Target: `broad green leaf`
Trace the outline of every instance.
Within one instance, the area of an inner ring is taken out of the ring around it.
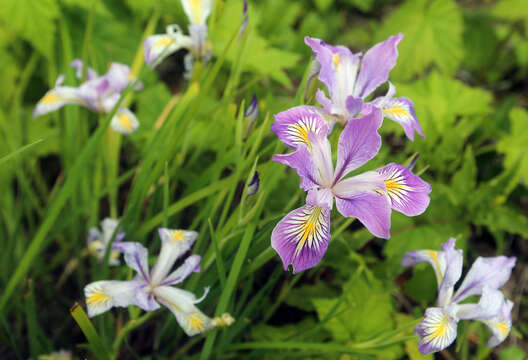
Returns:
[[[452,0],[407,0],[403,5],[399,7],[386,19],[382,23],[375,36],[376,41],[381,41],[392,35],[402,32],[405,36],[399,47],[400,55],[396,66],[391,73],[391,78],[398,80],[407,80],[424,72],[431,64],[435,64],[442,71],[450,75],[454,73],[463,57],[464,51],[462,38],[463,26],[462,16],[457,4]]]
[[[466,199],[464,198],[471,197],[476,185],[477,168],[476,165],[475,160],[471,146],[468,146],[464,155],[463,160],[462,166],[457,173],[453,176],[451,185],[454,191],[458,194],[459,198]]]
[[[517,162],[520,161],[520,172],[522,177],[526,180],[528,180],[528,158],[526,150],[526,147],[528,143],[528,111],[519,107],[517,107],[512,109],[510,113],[511,125],[510,134],[501,139],[497,145],[497,150],[505,155],[505,159],[504,163],[507,168],[511,168],[516,165]]]
[[[408,356],[410,360],[433,360],[434,355],[430,354],[426,355],[423,355],[419,352],[417,338],[413,339],[405,342],[405,349]],[[396,313],[395,318],[398,326],[403,326],[415,319],[407,314]],[[413,329],[411,326],[406,333],[408,335],[413,335]]]
[[[528,17],[528,8],[526,5],[526,1],[522,0],[501,0],[496,3],[491,12],[494,16],[510,20],[526,20]]]
[[[489,79],[489,72],[496,73],[497,71],[496,67],[491,66],[491,61],[496,60],[495,53],[499,41],[493,26],[493,18],[485,11],[464,12],[464,20],[466,25],[463,33],[465,50],[464,65],[475,71],[482,71]]]
[[[257,74],[269,76],[285,86],[291,86],[290,81],[283,70],[293,67],[299,59],[299,55],[270,45],[266,39],[259,34],[255,20],[255,16],[250,6],[249,13],[249,20],[248,31],[250,31],[244,58],[242,61],[244,70],[255,71]],[[215,32],[210,34],[213,48],[218,51],[224,48],[226,42],[235,31],[240,22],[234,19],[241,19],[242,7],[242,2],[227,2],[224,7],[220,18],[215,26]],[[232,62],[235,61],[235,57],[239,53],[236,46],[228,52],[227,59]]]
[[[513,345],[503,349],[499,352],[499,360],[525,360],[527,354],[522,348],[518,346]]]
[[[0,0],[0,21],[6,24],[9,28],[31,44],[46,57],[51,58],[54,44],[55,34],[55,26],[54,22],[60,14],[59,9],[55,0],[20,0],[16,1],[8,0]]]
[[[507,206],[502,206],[496,205],[494,206],[487,206],[485,211],[481,211],[476,215],[474,220],[476,224],[488,226],[492,230],[504,231],[513,234],[518,234],[528,239],[528,219],[522,212],[522,210]]]

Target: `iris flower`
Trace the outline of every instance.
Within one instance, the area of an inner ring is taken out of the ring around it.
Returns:
[[[422,354],[426,354],[439,351],[449,346],[455,339],[457,335],[457,325],[459,320],[477,320],[487,325],[491,330],[493,334],[486,344],[490,347],[498,346],[508,335],[512,326],[511,313],[513,303],[509,300],[505,300],[503,295],[498,289],[508,281],[516,261],[515,257],[498,256],[494,257],[478,257],[472,266],[456,292],[454,292],[454,286],[461,276],[463,259],[462,250],[455,249],[455,239],[451,238],[446,242],[442,244],[443,251],[421,250],[407,252],[402,259],[402,266],[413,266],[419,263],[427,262],[431,264],[435,272],[438,285],[437,307],[428,308],[425,313],[425,317],[415,330],[419,337],[419,349]],[[460,303],[471,296],[480,296],[478,303]]]
[[[188,76],[192,70],[192,63],[194,56],[207,59],[210,55],[211,51],[209,46],[206,41],[207,35],[207,26],[206,21],[212,9],[212,0],[181,0],[183,8],[190,22],[189,29],[189,35],[184,35],[180,27],[176,24],[169,25],[166,29],[166,34],[159,34],[150,36],[145,39],[144,46],[144,55],[146,64],[153,68],[168,56],[181,49],[185,49],[190,52],[185,58],[185,65]]]
[[[160,308],[160,303],[167,307],[174,315],[177,321],[187,335],[191,336],[203,332],[216,326],[229,325],[233,320],[228,316],[212,319],[203,314],[195,305],[204,299],[210,289],[206,288],[203,296],[197,299],[193,293],[172,286],[183,282],[191,273],[200,271],[200,255],[192,255],[188,256],[181,266],[171,271],[177,259],[189,250],[196,239],[197,233],[193,231],[167,229],[162,227],[159,232],[162,243],[161,251],[153,268],[149,271],[148,262],[148,250],[138,242],[119,242],[113,246],[123,253],[127,265],[136,272],[136,276],[130,281],[96,281],[86,286],[84,290],[89,317],[92,317],[107,311],[113,307],[126,307],[134,304],[146,311],[153,311]]]
[[[128,66],[120,63],[112,63],[107,73],[100,76],[91,68],[87,68],[87,74],[86,81],[78,87],[63,86],[64,76],[60,75],[57,80],[54,88],[48,91],[44,96],[37,104],[32,115],[37,117],[51,112],[57,110],[65,105],[71,104],[83,106],[99,113],[106,114],[110,112],[119,100],[126,87],[135,80]],[[115,131],[124,134],[128,134],[134,132],[139,125],[137,118],[128,108],[121,106],[112,119],[110,125]],[[79,80],[82,76],[83,64],[81,60],[77,59],[70,64],[76,69],[76,75]],[[134,90],[138,90],[142,87],[139,83]]]
[[[403,37],[402,33],[391,37],[386,40],[377,44],[367,51],[363,57],[361,53],[354,54],[346,47],[329,45],[319,39],[309,37],[305,37],[305,43],[310,46],[320,67],[319,78],[325,85],[331,98],[327,98],[323,91],[319,89],[316,94],[317,101],[321,104],[327,114],[341,122],[347,121],[363,113],[366,105],[371,105],[380,109],[384,116],[400,124],[410,140],[414,140],[414,131],[424,137],[415,113],[412,101],[404,97],[395,97],[395,88],[389,81],[389,89],[386,96],[377,98],[369,103],[365,103],[366,99],[381,85],[388,81],[390,71],[395,66],[398,55],[397,46]]]
[[[107,247],[113,235],[119,224],[119,220],[107,218],[100,222],[102,232],[96,227],[90,228],[87,240],[88,251],[93,255],[101,262],[105,256]],[[120,252],[114,248],[111,251],[109,259],[109,265],[120,265],[119,256]],[[125,235],[124,231],[116,234],[113,244],[113,246],[121,242]]]
[[[272,130],[286,146],[295,150],[291,153],[274,155],[273,159],[296,170],[301,179],[300,187],[308,192],[305,205],[287,214],[277,225],[272,233],[272,247],[280,254],[285,270],[291,263],[295,273],[314,266],[319,262],[327,249],[330,237],[330,212],[335,198],[337,210],[345,217],[354,217],[361,221],[373,235],[383,238],[389,238],[391,208],[410,216],[419,215],[428,207],[431,186],[402,165],[391,164],[375,171],[369,171],[350,177],[345,177],[352,171],[357,169],[374,157],[381,147],[381,138],[378,133],[382,120],[382,113],[377,107],[371,107],[370,112],[359,118],[347,122],[339,138],[337,152],[337,164],[335,168],[332,159],[331,145],[327,138],[330,127],[314,107],[298,106],[276,115]]]

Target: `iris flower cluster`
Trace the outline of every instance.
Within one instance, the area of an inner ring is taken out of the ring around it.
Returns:
[[[498,256],[494,257],[478,257],[472,265],[458,289],[454,292],[454,286],[461,277],[463,260],[462,250],[455,249],[455,239],[451,238],[446,242],[441,244],[443,251],[425,250],[419,250],[407,252],[402,259],[402,266],[413,266],[419,263],[428,262],[433,267],[438,285],[438,291],[437,306],[426,309],[424,318],[415,330],[419,337],[419,349],[421,353],[426,354],[442,350],[449,346],[455,339],[457,335],[457,325],[459,320],[477,320],[487,325],[491,330],[493,334],[486,344],[490,347],[497,346],[507,337],[511,329],[512,323],[511,312],[513,304],[510,300],[506,300],[500,289],[508,280],[516,261],[515,257]],[[472,296],[480,296],[478,303],[467,303],[463,301]]]
[[[210,289],[206,287],[203,296],[198,298],[191,292],[172,286],[183,282],[192,272],[199,272],[201,257],[197,255],[189,255],[180,266],[173,270],[174,265],[179,258],[190,250],[198,235],[195,231],[179,230],[160,228],[159,233],[162,244],[160,253],[154,266],[150,270],[148,264],[148,251],[141,243],[119,241],[112,244],[113,249],[124,254],[124,259],[127,265],[136,272],[136,276],[131,280],[125,281],[98,281],[88,284],[84,290],[88,313],[90,317],[103,313],[114,307],[127,307],[131,305],[137,306],[146,311],[153,311],[159,309],[161,304],[167,307],[174,315],[177,321],[187,335],[192,336],[218,326],[230,325],[234,321],[227,313],[220,317],[211,319],[200,311],[195,305],[203,300]]]
[[[120,63],[112,63],[107,73],[103,75],[98,75],[96,71],[90,68],[86,68],[86,81],[78,87],[67,86],[63,85],[65,79],[65,75],[60,75],[55,83],[55,87],[49,90],[37,104],[32,115],[37,117],[57,110],[68,104],[79,105],[85,107],[102,114],[107,114],[112,110],[119,100],[123,91],[136,80],[128,66]],[[139,123],[134,113],[124,106],[120,106],[111,121],[110,126],[117,132],[123,134],[129,134],[135,131],[138,127]],[[83,63],[80,59],[76,59],[70,65],[76,69],[76,77],[81,80],[83,76]],[[133,90],[141,90],[142,84],[138,83]]]
[[[331,46],[318,39],[307,37],[304,42],[312,48],[317,61],[318,77],[328,90],[329,98],[319,89],[316,96],[322,107],[312,106],[298,106],[277,114],[271,129],[286,146],[292,149],[291,153],[274,155],[273,159],[295,170],[300,177],[300,187],[307,191],[306,204],[288,213],[276,226],[272,233],[272,246],[281,257],[285,270],[291,264],[295,273],[305,270],[318,264],[327,249],[330,238],[330,213],[335,199],[337,209],[344,217],[354,217],[361,221],[373,235],[383,238],[390,238],[390,219],[392,209],[414,217],[424,212],[428,205],[431,186],[411,171],[412,166],[407,167],[392,163],[374,171],[367,171],[355,176],[347,177],[349,173],[361,167],[377,155],[381,146],[381,138],[379,132],[384,116],[401,124],[410,140],[414,140],[414,131],[423,136],[411,100],[404,98],[394,98],[395,87],[389,82],[389,90],[386,96],[367,101],[368,96],[381,85],[387,82],[390,71],[395,64],[398,55],[397,46],[403,36],[399,33],[372,47],[363,57],[342,46]],[[334,167],[331,145],[328,136],[337,122],[344,125],[337,144],[337,162]]]

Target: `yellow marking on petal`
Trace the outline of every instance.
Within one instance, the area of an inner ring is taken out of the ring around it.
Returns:
[[[132,131],[132,122],[130,118],[127,114],[117,114],[118,120],[128,131]]]
[[[189,315],[187,319],[188,322],[191,327],[192,328],[201,332],[203,332],[205,328],[204,327],[202,320],[199,316],[198,314],[194,313],[190,315]]]
[[[54,93],[47,93],[41,100],[42,103],[52,103],[57,102],[63,100],[63,98]]]
[[[306,128],[307,127],[302,127],[302,126],[298,124],[295,124],[291,126],[298,136],[300,141],[301,141],[307,145],[311,145],[310,144],[308,137],[308,132]]]
[[[183,231],[181,230],[173,230],[175,231],[171,231],[170,238],[173,243],[175,243],[179,241],[183,240],[184,236],[183,235]]]
[[[406,190],[410,189],[407,185],[403,184],[396,179],[390,178],[385,180],[385,183],[387,191],[391,192],[393,191]]]
[[[332,57],[332,62],[334,66],[334,67],[338,67],[338,66],[340,62],[340,58],[338,54],[334,54]]]
[[[505,322],[500,322],[493,325],[506,337],[508,335],[509,331],[508,324]]]
[[[172,38],[168,37],[163,37],[161,38],[155,42],[154,47],[164,47],[172,44],[174,41]]]
[[[300,225],[300,229],[301,237],[297,245],[295,252],[295,256],[298,256],[304,246],[304,245],[309,238],[313,239],[314,235],[316,231],[319,220],[319,216],[321,215],[322,207],[315,207],[312,213],[305,222]]]
[[[96,256],[98,255],[98,251],[97,251],[99,248],[100,250],[103,245],[101,241],[99,240],[95,240],[88,245],[88,252],[93,255]]]
[[[202,4],[202,0],[191,0],[191,3],[192,11],[194,19],[194,23],[199,24],[201,23]]]
[[[87,304],[92,304],[97,305],[110,301],[113,297],[103,292],[105,291],[100,289],[93,291],[92,295],[87,298],[86,301]]]
[[[111,253],[110,257],[113,259],[118,259],[120,255],[120,253],[118,251],[114,250],[112,250]]]
[[[384,108],[382,111],[385,116],[400,117],[409,117],[410,115],[409,111],[408,111],[404,108],[400,106],[394,106],[392,107]]]
[[[430,326],[434,330],[424,338],[425,342],[429,342],[432,340],[439,338],[443,338],[447,336],[447,333],[449,329],[449,319],[447,314],[444,314],[441,320]]]
[[[433,262],[433,265],[436,271],[437,279],[438,284],[441,284],[443,280],[443,276],[441,270],[440,264],[438,260],[438,253],[435,251],[429,250],[425,250]]]

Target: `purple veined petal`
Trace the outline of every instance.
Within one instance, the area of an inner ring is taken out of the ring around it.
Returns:
[[[491,319],[499,316],[503,304],[505,300],[502,292],[496,289],[492,289],[487,286],[483,288],[481,299],[480,297],[478,304],[458,304],[456,307],[456,314],[457,318],[464,320],[487,319]]]
[[[70,66],[76,70],[76,77],[81,80],[83,73],[84,65],[82,60],[80,59],[74,59],[70,64]],[[86,80],[91,80],[97,78],[98,76],[97,72],[93,69],[89,67],[88,67],[86,71]]]
[[[338,211],[345,217],[355,217],[374,235],[381,238],[390,238],[391,209],[390,202],[384,192],[384,183],[382,178],[376,172],[372,171],[356,176],[341,181],[332,188],[336,199],[336,206]]]
[[[132,281],[99,281],[88,284],[84,289],[85,299],[86,297],[87,312],[89,317],[95,316],[107,311],[113,307],[127,307],[131,305],[140,306],[138,305],[143,303],[137,299],[140,292],[146,292],[148,287],[146,283],[142,281],[130,280]]]
[[[513,302],[507,300],[502,303],[501,308],[498,315],[490,319],[476,319],[487,325],[491,330],[493,334],[487,342],[486,346],[490,347],[494,347],[498,345],[504,341],[509,334],[511,330],[512,324],[512,318],[511,313],[513,306]]]
[[[49,113],[57,110],[66,105],[71,104],[77,105],[86,106],[86,103],[79,92],[78,88],[71,87],[67,86],[59,86],[50,90],[49,90],[37,104],[34,109],[33,113],[33,117],[38,117]]]
[[[109,70],[104,76],[107,78],[109,86],[114,92],[120,93],[125,90],[129,83],[133,80],[131,71],[129,66],[124,64],[113,62],[110,66]]]
[[[285,271],[291,263],[293,267],[293,272],[297,273],[313,267],[319,263],[327,249],[330,238],[330,210],[324,207],[309,205],[308,204],[290,212],[277,224],[272,233],[271,240],[271,245],[281,258]]]
[[[191,273],[196,272],[200,272],[201,268],[200,267],[201,256],[197,255],[192,255],[187,258],[183,264],[167,276],[160,285],[163,286],[168,285],[172,285],[180,283],[186,279]]]
[[[378,153],[381,146],[381,138],[377,131],[381,125],[382,117],[381,111],[377,109],[373,108],[371,112],[363,117],[347,121],[345,127],[340,136],[338,144],[338,150],[337,165],[334,179],[334,183],[336,183],[347,174],[351,171],[358,168],[370,160]]]
[[[413,250],[407,252],[402,258],[401,262],[402,266],[407,267],[414,266],[420,263],[427,262],[432,266],[436,277],[437,285],[439,288],[442,282],[446,267],[446,262],[445,255],[442,251],[426,250]]]
[[[318,187],[318,179],[317,168],[309,151],[305,147],[301,147],[291,153],[285,154],[274,154],[272,160],[290,167],[295,170],[301,179],[300,187],[306,190]]]
[[[348,112],[348,116],[347,119],[348,119],[352,118],[361,113],[364,103],[362,99],[360,98],[356,98],[352,96],[348,96],[346,100],[346,108]]]
[[[110,125],[115,131],[122,134],[127,135],[137,130],[139,126],[139,122],[136,117],[134,113],[127,108],[123,107],[120,107],[112,119]]]
[[[488,286],[493,289],[498,289],[507,282],[515,265],[516,261],[515,257],[498,256],[496,257],[478,257],[471,267],[464,280],[458,289],[453,299],[453,301],[459,302],[472,295],[481,294],[484,287]]]
[[[331,145],[327,137],[320,134],[316,134],[309,132],[308,136],[310,144],[310,150],[313,161],[317,170],[315,176],[318,184],[325,188],[329,188],[333,185],[334,175],[334,170],[332,156]]]
[[[135,270],[140,277],[145,281],[148,282],[150,278],[149,274],[148,261],[148,250],[141,244],[137,242],[115,242],[112,244],[112,248],[124,254],[124,258],[126,263],[131,269]]]
[[[430,185],[418,176],[414,174],[407,168],[401,165],[391,163],[377,170],[384,178],[386,190],[391,202],[393,209],[400,212],[408,216],[416,216],[422,214],[428,206],[430,201],[429,194],[432,189]]]
[[[447,306],[451,301],[454,289],[454,286],[461,276],[463,264],[463,251],[455,248],[456,239],[450,238],[447,242],[440,244],[443,250],[442,252],[444,256],[446,266],[443,275],[442,281],[439,285],[438,296],[437,300],[438,306]]]
[[[159,286],[154,289],[154,292],[158,301],[165,305],[174,315],[177,321],[187,335],[192,336],[204,332],[216,326],[215,321],[204,314],[194,305],[198,300],[192,293],[184,290],[168,286]]]
[[[354,84],[356,80],[360,58],[360,54],[353,54],[350,50],[343,46],[331,46],[316,38],[305,37],[305,43],[312,48],[316,59],[321,64],[321,69],[319,73],[319,78],[326,86],[329,92],[331,100],[331,107],[327,110],[334,115],[343,116],[347,116],[346,103],[347,96],[353,95]]]
[[[326,94],[320,89],[319,88],[316,92],[316,99],[318,103],[322,106],[324,110],[330,114],[332,109],[332,104],[331,100],[327,98]]]
[[[415,333],[420,337],[418,344],[419,350],[423,355],[440,351],[451,345],[456,338],[457,334],[457,320],[451,316],[448,312],[441,308],[428,308],[425,313],[425,317],[415,329]]]
[[[212,8],[212,0],[181,0],[184,11],[189,19],[191,24],[201,25],[205,24],[206,21],[211,12]]]
[[[308,106],[297,106],[275,115],[275,120],[271,127],[271,129],[284,144],[294,150],[300,146],[311,146],[308,135],[309,133],[318,134],[325,137],[328,135],[329,131],[327,123],[314,107]]]
[[[396,63],[398,56],[397,46],[403,37],[401,33],[397,35],[389,37],[388,39],[375,45],[367,51],[362,60],[361,67],[353,92],[348,95],[364,98],[371,94],[375,89],[388,80],[389,73]]]
[[[101,103],[101,99],[104,95],[108,94],[109,86],[108,78],[103,77],[99,77],[85,82],[78,87],[78,94],[85,102],[87,107],[96,112],[103,113],[110,111],[115,103],[110,106],[106,106],[110,108],[107,110],[103,107]],[[118,95],[117,99],[120,97]]]
[[[190,250],[198,235],[198,233],[194,231],[174,229],[160,228],[159,231],[159,235],[162,242],[162,245],[160,253],[151,273],[151,284],[158,284],[162,283],[172,268],[177,259]]]
[[[415,130],[423,139],[425,137],[422,130],[416,115],[412,101],[404,96],[399,98],[394,98],[386,102],[381,109],[384,116],[398,123],[402,126],[407,137],[412,141],[414,140],[414,134]]]

